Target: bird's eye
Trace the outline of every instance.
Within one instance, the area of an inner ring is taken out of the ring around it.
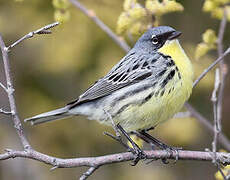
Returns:
[[[152,42],[154,45],[158,44],[159,40],[158,39],[154,34],[152,37]]]

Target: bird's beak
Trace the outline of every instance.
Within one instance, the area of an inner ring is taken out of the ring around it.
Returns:
[[[168,40],[172,40],[177,38],[178,37],[182,34],[180,31],[175,31],[173,32],[169,35]]]

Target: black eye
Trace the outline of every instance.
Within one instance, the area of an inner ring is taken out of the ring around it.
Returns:
[[[152,42],[154,45],[158,44],[159,40],[158,39],[154,34],[152,37]]]

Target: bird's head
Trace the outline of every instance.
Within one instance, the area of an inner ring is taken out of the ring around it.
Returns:
[[[157,51],[166,45],[178,38],[181,34],[181,32],[177,31],[174,29],[168,26],[158,26],[160,27],[155,27],[150,29],[141,36],[137,42],[134,47],[136,48],[140,48],[147,51]]]

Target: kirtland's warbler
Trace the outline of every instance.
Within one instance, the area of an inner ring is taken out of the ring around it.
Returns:
[[[119,63],[113,67],[109,73],[97,81],[90,87],[76,100],[59,109],[47,112],[24,120],[29,121],[33,124],[38,124],[77,115],[83,115],[104,124],[113,125],[113,122],[127,132],[135,131],[138,132],[151,128],[168,119],[181,109],[184,103],[189,97],[192,91],[193,73],[191,62],[180,45],[177,39],[182,33],[168,26],[161,26],[150,29],[141,36],[135,45]]]

